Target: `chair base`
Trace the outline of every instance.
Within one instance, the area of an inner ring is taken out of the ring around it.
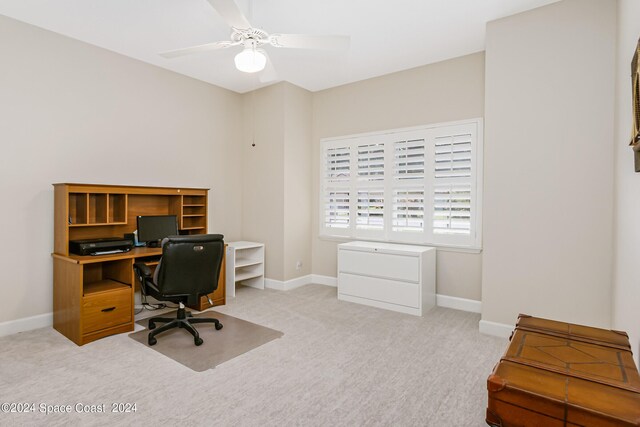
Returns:
[[[186,329],[194,338],[194,342],[196,346],[202,345],[203,341],[199,336],[197,329],[192,325],[199,323],[215,323],[215,330],[220,330],[223,326],[218,319],[212,318],[194,318],[191,313],[186,310],[182,304],[181,305],[177,312],[177,317],[175,318],[154,317],[149,319],[148,329],[152,331],[148,334],[148,344],[151,346],[157,343],[155,336],[170,329],[177,328]],[[156,329],[156,322],[161,322],[165,324]]]

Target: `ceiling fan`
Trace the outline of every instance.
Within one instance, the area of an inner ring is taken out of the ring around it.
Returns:
[[[231,27],[230,41],[221,41],[163,52],[159,54],[166,58],[172,58],[197,53],[229,48],[236,46],[242,46],[243,50],[235,56],[234,61],[237,69],[247,73],[255,73],[268,67],[261,79],[265,81],[274,79],[275,73],[267,54],[261,47],[267,45],[279,48],[287,48],[333,50],[345,50],[349,48],[350,40],[349,36],[333,35],[274,34],[269,34],[263,30],[252,26],[237,5],[234,0],[207,0]]]

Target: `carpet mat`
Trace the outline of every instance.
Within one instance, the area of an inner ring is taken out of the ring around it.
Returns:
[[[215,317],[222,323],[223,329],[216,331],[213,323],[197,324],[196,328],[204,342],[201,346],[196,346],[192,335],[186,330],[177,328],[166,331],[156,336],[158,343],[150,347],[147,342],[148,329],[143,330],[129,334],[129,337],[153,350],[158,352],[195,371],[200,372],[205,371],[265,344],[282,336],[282,332],[214,311],[207,311],[197,314],[193,317]],[[135,322],[147,329],[148,323],[148,318]],[[162,314],[161,317],[171,318],[176,316],[176,311]],[[159,327],[164,324],[158,322],[155,327]]]

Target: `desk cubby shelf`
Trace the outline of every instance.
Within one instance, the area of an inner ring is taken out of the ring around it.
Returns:
[[[127,224],[127,194],[95,193],[69,193],[68,214],[69,227],[103,225],[118,225]]]
[[[140,215],[174,215],[178,218],[180,234],[207,234],[208,189],[189,188],[147,187],[63,183],[54,185],[54,239],[53,268],[54,296],[53,327],[79,346],[112,334],[132,331],[134,326],[134,293],[137,286],[132,267],[134,262],[143,261],[153,268],[157,265],[163,249],[141,247],[133,248],[130,252],[95,256],[80,256],[69,253],[69,240],[109,237],[120,237],[135,230],[137,226],[136,217]],[[225,266],[224,261],[217,290],[209,295],[214,305],[223,305],[225,301]],[[201,310],[211,307],[204,295],[194,309]]]
[[[114,290],[122,290],[130,288],[132,284],[126,284],[110,279],[105,279],[94,282],[88,283],[83,286],[83,296],[89,296],[97,294],[103,292],[110,292]]]

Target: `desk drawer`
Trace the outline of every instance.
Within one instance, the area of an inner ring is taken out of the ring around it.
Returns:
[[[83,297],[83,309],[82,314],[83,333],[88,333],[130,322],[132,314],[132,295],[130,289],[122,289],[109,292],[96,293],[98,294]]]
[[[383,253],[356,251],[350,250],[339,250],[339,266],[340,272],[384,278],[394,280],[410,281],[415,283],[419,282],[420,267],[418,257]]]
[[[420,287],[416,284],[408,283],[355,275],[340,273],[338,279],[338,292],[341,294],[370,299],[372,300],[415,308],[420,308]]]

